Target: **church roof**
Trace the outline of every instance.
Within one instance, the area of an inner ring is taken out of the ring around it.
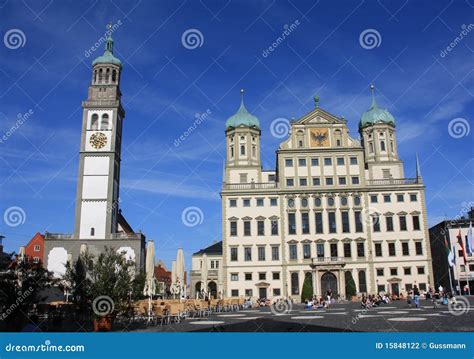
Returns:
[[[195,253],[192,254],[194,255],[201,255],[205,254],[212,255],[222,255],[222,241],[220,241],[215,243],[210,246],[203,249]]]
[[[258,118],[247,111],[244,104],[243,97],[244,90],[241,90],[241,104],[239,110],[233,115],[227,119],[226,124],[226,129],[231,128],[236,128],[241,126],[250,127],[254,127],[260,129],[260,126]]]
[[[114,56],[113,51],[113,40],[111,36],[112,35],[109,35],[106,42],[104,54],[96,58],[92,63],[93,67],[94,66],[98,64],[113,64],[118,66],[122,66],[121,60]]]
[[[395,125],[395,119],[389,111],[385,109],[380,108],[375,100],[374,91],[374,87],[372,84],[371,88],[372,92],[372,101],[371,106],[362,116],[359,124],[359,128],[364,128],[364,127],[379,123],[384,123],[388,124]]]

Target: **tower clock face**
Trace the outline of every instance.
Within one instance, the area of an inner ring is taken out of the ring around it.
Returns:
[[[93,148],[96,149],[100,149],[104,147],[107,143],[107,136],[103,133],[99,132],[91,135],[90,139],[90,143]]]

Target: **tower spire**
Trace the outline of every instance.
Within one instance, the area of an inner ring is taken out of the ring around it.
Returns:
[[[106,34],[107,32],[107,38],[105,47],[105,51],[110,51],[108,52],[113,53],[113,39],[111,33],[112,35],[112,24],[113,23],[109,22],[106,27],[107,29]]]

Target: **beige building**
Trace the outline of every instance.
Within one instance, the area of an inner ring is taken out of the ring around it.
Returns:
[[[226,296],[266,297],[271,298],[282,296],[300,300],[303,283],[306,276],[311,276],[314,292],[319,296],[330,288],[339,297],[345,297],[347,280],[352,276],[359,294],[380,292],[405,293],[416,284],[423,292],[433,281],[433,277],[428,233],[424,186],[417,161],[416,178],[405,178],[403,163],[398,156],[395,120],[388,111],[380,108],[373,97],[372,105],[362,116],[359,126],[361,141],[350,136],[346,121],[320,108],[315,98],[315,110],[292,122],[288,138],[282,142],[276,152],[276,170],[262,170],[260,156],[261,129],[258,119],[246,110],[243,100],[237,113],[228,119],[226,125],[226,162],[222,191],[222,259],[224,271],[224,290]],[[193,272],[197,278],[199,268],[195,267],[193,258]]]

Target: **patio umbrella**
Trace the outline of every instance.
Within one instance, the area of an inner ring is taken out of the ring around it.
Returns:
[[[185,289],[185,271],[184,254],[182,248],[179,248],[177,253],[176,266],[176,270],[177,282],[180,296],[186,296]]]
[[[87,244],[81,244],[80,249],[80,255],[85,255],[87,252],[88,251]]]
[[[205,254],[204,253],[202,259],[201,278],[201,290],[203,291],[204,295],[205,297],[207,293],[207,286],[208,272],[207,255]]]
[[[25,248],[26,247],[22,246],[19,249],[19,261],[22,262],[24,261],[26,257]]]
[[[218,270],[218,283],[220,299],[223,299],[223,289],[224,273],[222,263],[218,263],[220,264]]]
[[[171,288],[170,288],[173,295],[173,297],[174,297],[176,293],[177,271],[176,261],[172,261],[171,281]]]
[[[146,262],[146,267],[145,265],[146,273],[146,280],[143,294],[149,297],[148,309],[149,321],[151,318],[151,306],[152,296],[156,293],[155,276],[155,253],[154,244],[153,240],[149,240],[147,245]]]

